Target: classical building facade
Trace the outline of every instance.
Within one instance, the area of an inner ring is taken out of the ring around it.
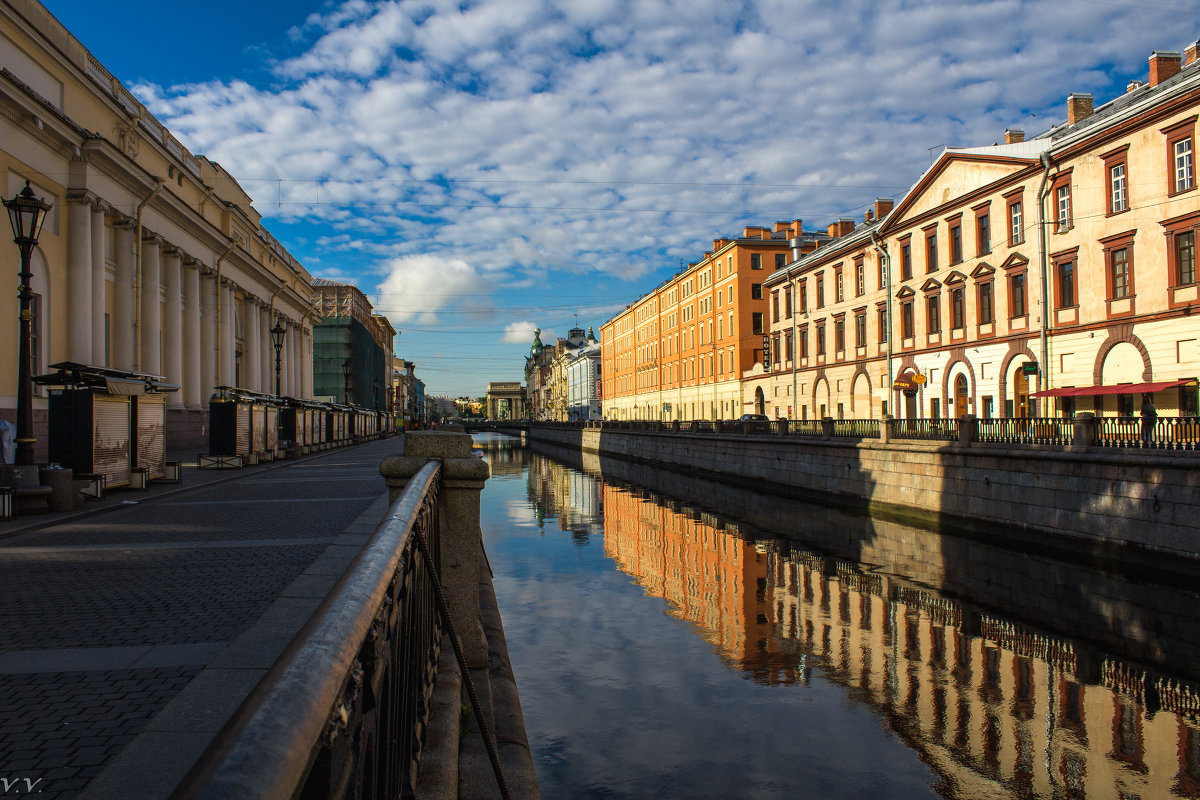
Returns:
[[[567,379],[567,421],[601,419],[600,393],[599,389],[601,373],[601,346],[589,327],[587,342],[571,355],[566,367]]]
[[[747,226],[740,238],[713,240],[713,249],[601,326],[601,367],[604,416],[609,419],[673,420],[726,418],[739,416],[744,410],[742,375],[762,361],[768,304],[763,289],[766,278],[799,255],[813,250],[827,235],[803,231],[801,221],[775,223],[774,229]]]
[[[1200,69],[1194,44],[1185,53],[1155,52],[1150,59],[1149,81],[1131,83],[1126,94],[1096,108],[1090,95],[1071,94],[1066,122],[1027,142],[1021,131],[1006,131],[1004,145],[946,150],[893,209],[877,203],[879,215],[766,279],[766,293],[787,312],[771,317],[772,371],[747,375],[747,388],[768,414],[798,418],[938,417],[942,416],[1019,417],[1082,412],[1129,416],[1150,396],[1161,414],[1196,414],[1196,378],[1200,373],[1200,290],[1195,267],[1195,240],[1200,223],[1195,157],[1197,112],[1200,108]]]
[[[306,398],[312,395],[312,325],[309,272],[264,229],[248,195],[220,165],[189,152],[45,8],[33,0],[8,0],[0,5],[0,167],[6,199],[15,195],[28,181],[35,193],[53,204],[32,260],[34,375],[64,361],[157,375],[182,388],[167,397],[167,446],[202,446],[206,441],[207,402],[217,386],[235,386],[273,394],[275,354],[269,331],[278,321],[285,329],[281,360],[281,393]],[[0,416],[14,419],[17,389],[17,304],[0,306]],[[34,395],[36,458],[46,458],[46,397]],[[16,246],[0,246],[0,271],[15,278],[20,256]]]

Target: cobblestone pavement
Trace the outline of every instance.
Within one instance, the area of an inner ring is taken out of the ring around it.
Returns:
[[[82,513],[19,518],[0,526],[0,786],[4,797],[75,798],[178,696],[209,666],[220,661],[231,642],[257,624],[295,585],[305,585],[306,573],[365,511],[378,505],[385,488],[377,465],[401,448],[400,439],[388,439],[289,461],[230,471],[200,471],[185,467],[184,486],[158,486],[148,492],[114,492],[99,508],[85,506]]]

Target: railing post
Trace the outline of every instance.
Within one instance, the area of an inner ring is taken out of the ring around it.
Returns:
[[[779,419],[774,422],[776,433],[780,436],[786,436],[788,431],[789,421],[785,419]]]
[[[822,418],[821,423],[822,435],[822,439],[829,440],[833,438],[834,432],[834,418],[827,416]]]
[[[962,446],[969,446],[978,440],[978,430],[977,417],[973,414],[964,414],[959,419],[959,432],[958,443]]]
[[[430,460],[440,460],[442,464],[442,486],[439,497],[441,581],[447,597],[452,622],[459,634],[470,668],[481,668],[487,665],[488,650],[481,623],[478,588],[482,550],[480,522],[480,494],[490,471],[487,463],[471,454],[471,438],[467,433],[435,431],[412,431],[405,436],[405,456],[386,459],[379,468],[389,488],[389,499],[393,502],[413,475]]]
[[[890,442],[892,431],[892,425],[893,417],[889,414],[885,414],[880,422],[879,429],[879,439],[880,443],[886,444]]]
[[[1096,421],[1094,412],[1080,412],[1075,414],[1072,420],[1073,428],[1072,443],[1070,447],[1071,451],[1085,451],[1095,446],[1096,434]]]

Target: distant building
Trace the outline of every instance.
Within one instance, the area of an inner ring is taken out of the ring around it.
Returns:
[[[593,331],[589,328],[586,342],[574,352],[567,364],[567,421],[601,419],[601,412],[599,389],[601,374],[601,345],[595,338]]]
[[[314,394],[319,397],[383,411],[388,410],[388,388],[392,382],[392,350],[396,332],[385,317],[373,314],[371,304],[358,288],[348,283],[324,279],[313,279],[313,306],[321,320],[314,328],[314,361],[313,368]]]

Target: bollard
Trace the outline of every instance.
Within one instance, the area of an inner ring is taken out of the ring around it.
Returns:
[[[892,430],[892,423],[894,418],[889,414],[885,414],[880,422],[879,429],[879,439],[880,443],[886,444],[890,442]]]
[[[834,418],[827,416],[821,419],[822,437],[823,440],[829,440],[833,438],[834,432]]]
[[[959,419],[959,432],[958,443],[962,446],[969,446],[974,442],[978,441],[978,423],[975,414],[964,414]]]
[[[471,455],[471,436],[465,433],[439,431],[410,431],[405,438],[405,456],[387,458],[379,467],[388,487],[390,503],[394,503],[412,477],[430,460],[439,460],[442,464],[441,490],[439,495],[440,568],[441,581],[449,602],[451,619],[460,637],[470,668],[481,668],[487,665],[488,648],[481,624],[478,587],[483,546],[480,525],[480,493],[490,473],[488,463]]]
[[[1084,452],[1095,445],[1096,437],[1096,421],[1094,412],[1078,412],[1073,418],[1073,433],[1070,451]]]

